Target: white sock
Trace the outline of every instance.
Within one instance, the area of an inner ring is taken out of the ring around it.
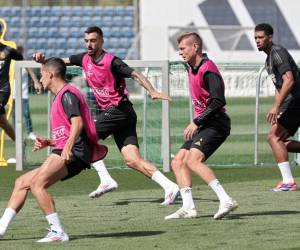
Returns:
[[[284,162],[278,163],[278,166],[280,170],[282,177],[282,182],[285,183],[290,183],[294,182],[294,179],[292,175],[290,165],[288,161],[286,162]]]
[[[54,213],[47,215],[46,218],[50,226],[50,228],[56,231],[62,232],[63,230],[62,226],[60,222],[60,220],[57,213]]]
[[[97,172],[99,176],[100,180],[100,184],[107,184],[111,182],[112,178],[107,170],[105,165],[103,161],[101,160],[98,161],[91,164],[92,166]]]
[[[186,209],[194,209],[195,207],[192,195],[192,188],[190,187],[186,187],[181,189],[180,188],[180,193],[182,198],[183,204],[183,206],[182,207]]]
[[[16,215],[16,211],[14,209],[10,208],[6,208],[3,214],[3,215],[0,220],[0,224],[2,227],[6,227],[7,228],[8,226],[14,218]]]
[[[152,178],[152,180],[159,184],[165,191],[166,192],[172,188],[173,188],[173,187],[175,183],[171,181],[164,175],[158,170],[154,172],[151,178]]]
[[[220,183],[217,179],[216,179],[208,183],[208,184],[213,190],[216,194],[220,201],[221,202],[226,202],[230,201],[231,198],[228,195]]]

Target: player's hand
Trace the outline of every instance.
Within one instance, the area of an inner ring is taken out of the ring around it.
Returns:
[[[72,146],[69,146],[71,145],[67,142],[64,147],[61,154],[62,159],[66,161],[64,162],[70,162],[71,160],[73,155],[71,149],[72,151]]]
[[[39,63],[43,63],[45,60],[45,55],[44,54],[40,52],[37,52],[32,55],[33,60],[34,60]]]
[[[155,91],[151,91],[153,92],[149,93],[150,97],[152,98],[150,99],[156,100],[154,99],[169,100],[170,102],[171,98],[171,97],[161,92]]]
[[[51,144],[49,140],[49,139],[44,138],[37,136],[35,142],[35,143],[32,149],[32,152],[35,152],[50,145]]]
[[[192,122],[185,128],[184,133],[184,139],[186,140],[190,140],[198,128],[198,126],[193,122]]]
[[[34,86],[36,94],[41,94],[42,92],[43,87],[41,83],[42,82],[36,81],[34,82]]]
[[[269,111],[267,114],[267,118],[266,116],[268,122],[272,125],[277,123],[277,119],[280,117],[279,112],[279,107],[274,105]]]

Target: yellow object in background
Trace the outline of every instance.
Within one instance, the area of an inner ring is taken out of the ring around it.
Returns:
[[[7,29],[7,25],[5,20],[1,18],[0,19],[1,30],[0,35],[0,43],[1,43],[12,48],[16,49],[16,43],[12,41],[5,41],[5,36]],[[0,167],[3,166],[7,166],[7,161],[5,160],[4,153],[5,133],[3,129],[1,132],[0,155]],[[12,60],[10,65],[9,78],[11,89],[15,89],[13,88],[14,80],[14,66],[15,62],[16,61]],[[10,96],[7,105],[7,110],[6,114],[8,121],[9,119],[12,111],[13,105],[13,99],[11,94]]]

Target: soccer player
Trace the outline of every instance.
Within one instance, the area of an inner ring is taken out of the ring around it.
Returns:
[[[182,33],[178,38],[178,43],[179,53],[182,57],[185,63],[189,63],[189,72],[188,70],[190,89],[190,93],[192,100],[194,112],[194,120],[183,130],[185,141],[181,148],[172,161],[171,165],[176,177],[183,203],[182,207],[174,213],[164,218],[169,219],[192,218],[197,217],[197,213],[192,195],[192,183],[190,173],[192,171],[206,182],[216,194],[220,202],[219,209],[213,219],[220,219],[238,207],[237,202],[230,197],[216,178],[213,171],[204,163],[225,140],[230,133],[230,119],[226,113],[225,107],[224,84],[222,77],[217,67],[211,60],[207,58],[206,54],[202,54],[202,38],[195,32]]]
[[[53,146],[52,152],[41,166],[22,175],[16,180],[13,192],[3,215],[0,220],[0,236],[3,236],[16,214],[20,211],[24,204],[29,190],[31,191],[38,204],[42,210],[50,226],[49,233],[43,238],[36,242],[44,243],[56,241],[62,242],[68,241],[69,237],[64,231],[55,208],[54,200],[47,191],[48,188],[60,180],[65,180],[78,174],[84,169],[89,167],[91,161],[100,160],[107,154],[107,147],[97,144],[97,136],[94,122],[84,97],[79,90],[65,81],[66,66],[63,60],[56,58],[50,58],[44,62],[41,68],[41,81],[44,88],[50,90],[55,96],[54,100],[51,107],[51,121],[52,139],[48,139],[37,137],[33,150],[34,152],[48,146]]]
[[[42,87],[33,70],[30,68],[27,69],[27,71],[24,67],[22,70],[22,102],[23,114],[25,121],[26,128],[28,137],[27,138],[32,140],[36,140],[36,136],[33,131],[31,115],[30,114],[29,100],[28,93],[28,82],[29,84],[28,72],[33,81],[36,91],[37,94],[40,94],[42,90]],[[17,46],[17,51],[23,55],[24,50],[23,46]],[[14,109],[13,107],[12,114],[13,125],[15,125],[15,107]],[[13,102],[14,104],[13,106],[15,106],[15,93],[16,84],[14,84]]]
[[[113,134],[116,143],[127,165],[132,168],[151,178],[161,186],[165,192],[165,199],[162,205],[168,205],[173,203],[177,195],[179,190],[178,186],[167,178],[152,164],[142,158],[140,154],[136,130],[137,116],[128,97],[128,93],[124,77],[130,77],[139,82],[149,93],[152,99],[157,99],[170,100],[169,96],[156,91],[148,80],[140,73],[132,69],[120,59],[107,52],[103,48],[103,31],[98,27],[94,26],[86,29],[85,34],[85,40],[86,52],[81,54],[74,55],[64,59],[66,63],[79,66],[83,68],[86,78],[87,83],[92,90],[101,113],[96,119],[96,127],[99,138],[104,139]],[[92,166],[98,171],[100,178],[100,184],[98,188],[89,195],[91,198],[98,197],[107,192],[117,188],[117,184],[110,175],[102,162],[97,162]],[[32,56],[36,61],[41,62],[45,59],[44,54],[37,53]]]
[[[264,51],[267,55],[265,66],[268,73],[271,77],[276,89],[275,92],[275,100],[273,105],[269,111],[266,117],[271,126],[268,136],[268,142],[270,145],[282,176],[282,181],[275,187],[270,190],[274,191],[296,191],[298,188],[291,171],[288,155],[288,152],[300,152],[300,143],[297,141],[289,140],[288,138],[294,135],[300,125],[300,72],[294,60],[287,50],[281,46],[273,43],[273,30],[272,26],[266,23],[260,23],[255,28],[255,41],[259,51]]]
[[[5,107],[9,99],[11,90],[10,88],[9,75],[11,60],[23,60],[23,57],[21,53],[14,49],[5,45],[0,42],[0,126],[10,138],[14,141],[15,141],[15,132],[13,128],[6,118],[6,114]],[[1,24],[0,27],[1,29]]]

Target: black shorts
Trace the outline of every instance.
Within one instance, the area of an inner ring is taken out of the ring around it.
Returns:
[[[138,148],[138,142],[136,130],[137,116],[134,110],[130,101],[126,100],[127,101],[121,101],[118,106],[112,106],[107,109],[99,114],[95,117],[95,123],[98,136],[101,139],[106,139],[109,135],[113,135],[116,143],[120,151],[125,145],[136,145]]]
[[[285,128],[288,132],[290,136],[293,136],[297,131],[300,126],[300,99],[298,100],[292,100],[287,106],[283,106],[280,110],[280,116],[278,119],[278,123]]]
[[[5,111],[5,107],[8,101],[10,94],[11,93],[7,92],[0,91],[0,115],[2,115],[6,113]]]
[[[68,175],[61,180],[62,181],[69,179],[77,175],[83,170],[89,168],[90,168],[90,164],[85,162],[75,155],[74,156],[74,151],[73,154],[71,161],[67,164]],[[53,149],[52,152],[54,154],[61,155],[62,151],[61,149]]]
[[[205,155],[205,159],[208,159],[217,149],[225,140],[230,134],[230,118],[224,113],[219,113],[212,118],[204,125],[199,127],[197,131],[193,136],[191,140],[186,141],[181,148],[182,149],[190,150],[191,148],[195,148],[201,151]]]

